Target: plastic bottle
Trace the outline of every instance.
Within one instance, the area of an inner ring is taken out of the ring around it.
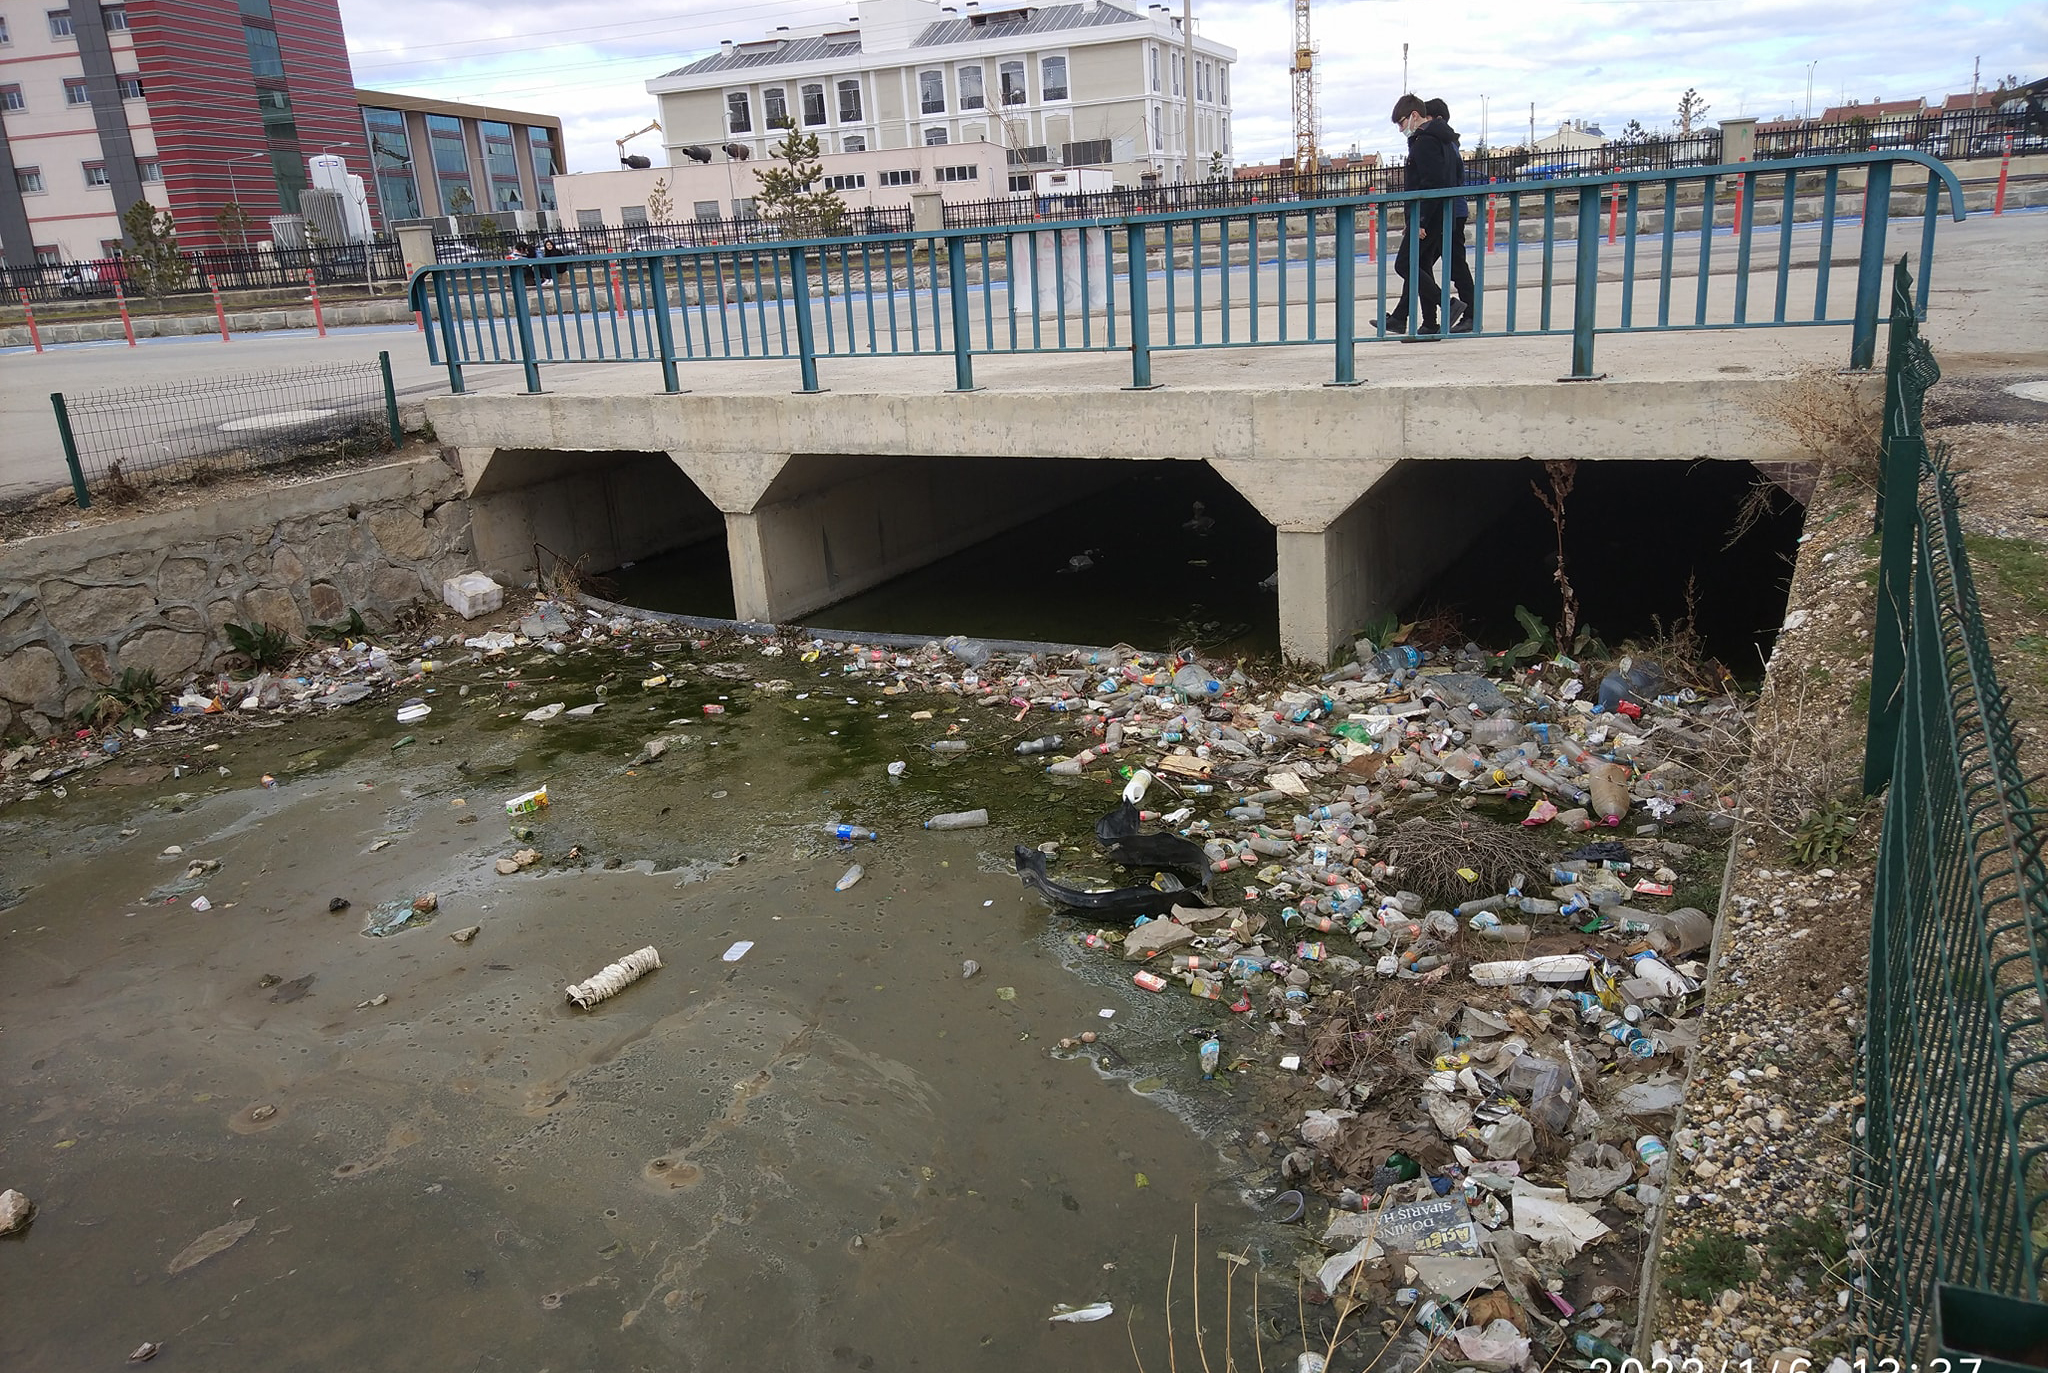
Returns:
[[[985,664],[991,655],[991,649],[982,642],[955,635],[944,640],[942,645],[949,653],[976,668]]]
[[[1423,656],[1419,650],[1409,646],[1394,646],[1382,650],[1372,655],[1365,665],[1367,669],[1383,676],[1389,676],[1398,670],[1419,668],[1422,664]]]
[[[1520,722],[1508,716],[1482,719],[1474,723],[1468,732],[1468,737],[1473,744],[1485,747],[1505,744],[1522,736],[1524,726]]]
[[[1573,1335],[1572,1346],[1580,1354],[1588,1358],[1607,1361],[1610,1368],[1619,1370],[1632,1361],[1630,1356],[1620,1348],[1587,1332],[1580,1332]]]
[[[1220,1062],[1220,1041],[1212,1036],[1202,1043],[1199,1054],[1203,1076],[1205,1080],[1213,1079]]]
[[[1020,755],[1029,755],[1050,752],[1060,747],[1064,741],[1064,735],[1054,734],[1019,743],[1015,748],[1015,752]]]
[[[1653,1135],[1643,1135],[1636,1140],[1635,1147],[1639,1160],[1644,1164],[1652,1181],[1659,1180],[1668,1164],[1668,1149],[1660,1139]]]
[[[1592,810],[1609,826],[1616,826],[1629,809],[1630,797],[1626,781],[1615,775],[1620,770],[1617,765],[1607,764],[1590,771],[1588,786],[1592,801]]]
[[[943,753],[958,752],[966,752],[969,746],[966,740],[946,739],[933,742],[927,746],[930,751]]]
[[[1181,667],[1173,675],[1172,684],[1175,689],[1189,696],[1202,696],[1206,697],[1220,695],[1223,688],[1221,682],[1211,677],[1198,666],[1190,664]]]
[[[990,822],[987,809],[976,809],[968,812],[944,813],[933,817],[924,822],[924,828],[931,830],[951,830],[984,827]]]
[[[842,842],[850,842],[856,840],[875,840],[879,837],[874,830],[846,824],[827,825],[824,832]]]

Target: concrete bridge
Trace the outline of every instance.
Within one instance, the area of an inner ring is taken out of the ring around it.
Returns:
[[[490,572],[519,581],[533,572],[537,542],[596,571],[722,535],[740,618],[786,623],[1058,508],[1071,507],[1087,541],[1114,540],[1115,511],[1091,509],[1085,499],[1151,464],[1201,462],[1222,476],[1276,531],[1281,646],[1292,656],[1321,660],[1376,614],[1402,607],[1528,487],[1528,461],[1803,463],[1814,460],[1801,438],[1768,417],[1774,395],[1840,369],[1853,329],[1829,315],[1824,328],[1628,333],[1603,344],[1604,376],[1565,383],[1560,334],[1357,344],[1358,386],[1328,386],[1330,345],[1155,353],[1149,390],[1131,388],[1128,352],[1001,353],[956,304],[957,337],[975,337],[972,391],[946,350],[876,357],[819,351],[822,391],[798,391],[791,355],[676,362],[674,383],[645,362],[551,362],[541,394],[489,391],[432,398],[427,407],[437,435],[455,451],[470,491],[479,558]],[[1838,296],[1856,286],[1856,258],[1839,256],[1861,231],[1804,226],[1750,267],[1747,230],[1703,251],[1682,295],[1740,320],[1746,280],[1763,281],[1754,298],[1826,299],[1831,265]],[[2041,231],[2010,219],[1941,224],[1942,265],[1929,306],[1929,335],[1943,334],[1942,307],[1977,289],[1970,276]],[[1527,322],[1543,307],[1537,282],[1505,280],[1497,269],[1485,281],[1488,316],[1498,321],[1511,294]],[[1157,314],[1153,302],[1119,287],[1108,304],[1122,327]],[[1610,281],[1610,263],[1567,242],[1559,255],[1591,281]],[[1655,530],[1688,512],[1645,509],[1642,527],[1615,534],[1654,548]],[[1614,334],[1615,292],[1609,286],[1586,328]],[[1283,248],[1279,265],[1246,263],[1245,275],[1274,284],[1294,267]],[[482,372],[471,354],[466,371],[491,387],[518,379],[517,367]],[[1897,245],[1930,258],[1936,223],[1927,215],[1924,242]],[[2025,327],[2019,306],[2001,331]]]

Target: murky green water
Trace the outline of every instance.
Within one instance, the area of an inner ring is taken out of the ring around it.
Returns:
[[[1206,1004],[1142,993],[1016,883],[1007,854],[1017,840],[1082,842],[1112,795],[1101,782],[1055,783],[1007,754],[1008,714],[880,692],[786,658],[746,664],[793,682],[782,694],[703,676],[684,650],[652,648],[639,659],[544,656],[437,675],[427,720],[396,726],[389,700],[237,736],[196,729],[172,756],[131,758],[0,814],[6,882],[28,894],[0,917],[0,1177],[41,1207],[29,1234],[0,1245],[0,1367],[28,1370],[115,1366],[142,1340],[162,1341],[168,1366],[213,1369],[1130,1368],[1126,1311],[1150,1360],[1163,1358],[1158,1316],[1171,1240],[1201,1203],[1205,1246],[1270,1244],[1238,1199],[1224,1107],[1233,1084],[1200,1084],[1185,1027],[1223,1018]],[[587,1014],[566,1007],[560,988],[649,943],[666,966]],[[373,906],[429,891],[441,902],[430,922],[381,940],[358,933]],[[1133,1065],[1112,1076],[1052,1052],[1055,1039],[1096,1027]],[[214,909],[140,899],[197,857],[221,862],[200,889]],[[255,1224],[227,1250],[173,1274],[173,1260],[206,1231],[245,1220]],[[554,800],[515,841],[501,802],[545,782]],[[1090,1326],[1047,1325],[1053,1302],[1111,1299],[1118,1316]],[[976,804],[998,817],[989,830],[928,834],[920,819]],[[882,831],[849,858],[819,828],[841,817]],[[537,704],[593,701],[608,703],[592,720],[520,721]],[[986,751],[948,758],[921,749],[952,723]],[[491,866],[525,841],[546,861],[512,877]],[[685,685],[643,689],[640,679],[681,666]],[[855,857],[868,875],[845,894],[832,884]],[[672,741],[658,762],[631,763],[654,736]],[[1292,1281],[1266,1300],[1291,1323]]]

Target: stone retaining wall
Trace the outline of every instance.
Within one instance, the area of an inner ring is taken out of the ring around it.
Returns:
[[[413,321],[413,313],[402,296],[395,299],[326,304],[321,314],[328,329]],[[61,314],[39,314],[38,331],[44,345],[125,339],[123,327],[119,318],[68,323]],[[226,311],[230,334],[315,328],[314,310],[310,306]],[[220,322],[202,303],[197,312],[186,315],[134,315],[131,320],[137,338],[217,334]],[[25,325],[0,327],[0,347],[30,347],[31,334]]]
[[[0,735],[47,735],[125,668],[150,667],[167,687],[191,680],[229,650],[222,628],[229,623],[276,626],[302,638],[309,624],[344,622],[353,607],[374,626],[410,604],[438,599],[442,579],[473,567],[470,517],[459,476],[436,457],[422,457],[302,484],[223,496],[195,508],[154,514],[0,545]]]

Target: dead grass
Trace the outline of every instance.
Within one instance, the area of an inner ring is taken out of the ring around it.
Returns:
[[[1868,481],[1876,477],[1882,416],[1882,398],[1865,377],[1840,373],[1824,366],[1811,365],[1794,372],[1789,379],[1752,402],[1755,413],[1766,422],[1789,432],[1797,443],[1819,461]]]

